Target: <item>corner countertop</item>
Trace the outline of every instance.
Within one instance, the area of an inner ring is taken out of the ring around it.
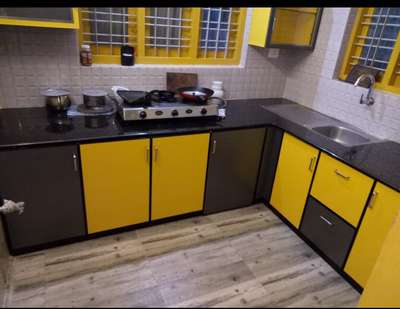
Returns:
[[[268,126],[276,126],[328,153],[351,166],[393,188],[400,192],[400,144],[390,141],[383,141],[376,143],[352,147],[342,146],[310,129],[315,124],[342,124],[344,123],[289,100],[281,98],[229,100],[225,119],[221,120],[207,119],[179,119],[159,121],[146,121],[127,124],[122,121],[118,115],[89,117],[56,117],[53,113],[48,113],[46,108],[34,108],[0,109],[0,150],[8,150],[23,147],[33,147],[47,145],[56,145],[68,143],[82,143],[179,134],[195,133]]]

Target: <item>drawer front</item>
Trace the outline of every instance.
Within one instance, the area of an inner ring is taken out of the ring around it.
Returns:
[[[317,201],[311,197],[309,197],[305,211],[304,217],[300,229],[301,232],[312,242],[327,256],[340,267],[342,267],[351,244],[355,231],[356,230],[332,212],[323,206]]]
[[[363,174],[331,157],[326,154],[322,153],[318,165],[313,185],[311,191],[311,195],[351,224],[356,227],[359,221],[363,209],[365,205],[373,184],[373,179]]]

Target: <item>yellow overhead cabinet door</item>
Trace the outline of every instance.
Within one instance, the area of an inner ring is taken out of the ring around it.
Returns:
[[[312,48],[314,44],[317,33],[322,11],[322,8],[285,7],[269,8],[266,7],[262,8],[253,8],[252,18],[249,36],[249,44],[261,47],[293,47]]]
[[[149,183],[150,175],[149,171],[150,143],[149,139],[98,143],[81,145],[81,155],[88,233],[93,233],[121,227],[145,222],[149,220]]]
[[[58,7],[47,8],[29,7],[9,7],[0,9],[0,25],[10,25],[23,26],[36,27],[55,28],[78,29],[79,25],[78,8]]]
[[[290,222],[296,227],[299,228],[301,218],[307,197],[319,151],[313,147],[286,133],[285,132],[283,139],[270,202],[271,205],[276,209]]]
[[[154,220],[202,210],[205,185],[206,172],[209,142],[209,133],[204,134],[200,134],[155,138],[153,140],[152,181],[152,190],[151,219]]]
[[[322,153],[320,159],[311,191],[311,195],[355,227],[357,226],[373,184],[373,179],[367,176],[345,164],[340,162],[326,154]]]
[[[349,274],[357,283],[364,287],[369,277],[377,259],[385,238],[399,211],[400,207],[400,193],[399,193],[380,183],[377,183],[370,200],[354,243],[345,267],[345,272]]]

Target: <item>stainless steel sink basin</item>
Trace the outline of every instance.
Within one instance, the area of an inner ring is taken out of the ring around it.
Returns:
[[[355,131],[351,129],[340,126],[320,126],[316,127],[311,128],[320,134],[325,136],[329,138],[338,143],[348,146],[353,146],[366,144],[379,142],[381,140],[363,132]]]

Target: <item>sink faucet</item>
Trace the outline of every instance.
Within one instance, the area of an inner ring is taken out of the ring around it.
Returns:
[[[354,84],[355,87],[357,87],[361,81],[365,79],[366,78],[370,80],[370,82],[367,95],[365,98],[363,93],[360,99],[360,104],[365,104],[369,106],[374,104],[374,98],[370,95],[372,94],[373,86],[375,83],[375,78],[373,75],[369,74],[361,74],[357,79]]]

